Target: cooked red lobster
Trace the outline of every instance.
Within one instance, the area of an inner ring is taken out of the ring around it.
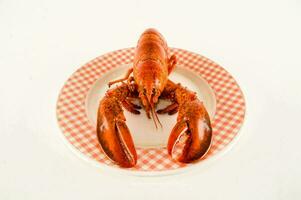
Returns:
[[[136,48],[132,67],[128,71],[124,78],[110,82],[109,86],[121,82],[123,83],[117,86],[113,89],[108,90],[105,96],[100,102],[98,111],[97,122],[97,136],[100,144],[105,154],[113,161],[120,166],[126,168],[133,167],[137,162],[137,155],[132,137],[128,128],[125,122],[126,120],[123,111],[123,107],[133,114],[140,114],[139,110],[141,106],[134,104],[132,100],[136,98],[140,100],[141,104],[145,110],[148,117],[153,119],[156,127],[160,124],[162,127],[157,114],[174,114],[178,112],[177,123],[173,128],[169,137],[167,147],[168,154],[177,161],[185,163],[190,163],[204,156],[210,147],[212,136],[212,130],[209,116],[202,102],[197,98],[196,94],[180,85],[168,80],[168,76],[173,70],[177,62],[175,55],[168,57],[169,50],[164,38],[159,32],[154,29],[148,29],[141,35]],[[155,109],[159,99],[169,99],[172,103],[164,109],[155,111]],[[174,157],[176,146],[181,141],[182,144],[180,156]]]

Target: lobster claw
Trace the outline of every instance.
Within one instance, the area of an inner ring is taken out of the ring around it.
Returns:
[[[207,152],[210,147],[212,138],[212,130],[209,116],[205,108],[202,103],[198,100],[194,100],[194,101],[186,103],[179,108],[179,114],[178,119],[176,124],[172,130],[168,140],[167,149],[170,156],[180,162],[189,163],[198,159],[204,156]]]
[[[131,135],[129,130],[125,122],[125,119],[119,104],[114,105],[114,102],[104,102],[105,100],[101,102],[98,113],[97,126],[97,136],[101,146],[104,152],[111,160],[115,162],[120,166],[126,168],[132,167],[136,165],[137,161],[137,155]],[[107,106],[110,106],[111,109],[108,109]]]

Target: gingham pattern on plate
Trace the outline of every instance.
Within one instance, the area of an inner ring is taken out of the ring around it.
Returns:
[[[57,114],[58,122],[66,139],[78,150],[83,154],[101,163],[114,167],[118,167],[107,158],[102,151],[98,143],[95,128],[88,120],[85,110],[85,102],[86,96],[90,88],[100,76],[110,70],[121,65],[131,63],[134,53],[134,48],[129,48],[112,52],[98,57],[88,63],[76,71],[69,79],[64,86],[60,93],[57,105]],[[216,114],[212,123],[213,129],[213,142],[209,152],[203,159],[206,159],[214,155],[226,147],[233,139],[237,134],[243,122],[245,111],[245,102],[241,91],[238,85],[231,75],[223,68],[209,59],[194,53],[185,50],[173,48],[170,53],[177,55],[179,65],[187,67],[204,78],[214,90],[217,100]],[[176,169],[187,166],[186,164],[180,164],[171,160],[167,153],[166,149],[137,149],[138,157],[138,162],[136,166],[128,170],[151,171],[160,171]]]

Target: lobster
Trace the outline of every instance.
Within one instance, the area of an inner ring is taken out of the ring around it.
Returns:
[[[178,112],[177,121],[171,132],[168,140],[167,149],[168,153],[174,160],[184,163],[189,163],[197,160],[203,157],[208,151],[210,147],[212,139],[212,130],[209,116],[202,102],[197,98],[196,93],[191,91],[184,87],[169,80],[168,76],[176,66],[177,60],[175,55],[169,56],[169,49],[165,40],[161,34],[155,29],[147,29],[141,35],[135,50],[133,65],[127,72],[124,78],[112,81],[108,83],[109,87],[117,83],[121,83],[114,88],[107,91],[105,95],[100,101],[97,116],[97,128],[96,126],[97,137],[101,147],[106,156],[121,167],[128,168],[135,166],[137,162],[137,155],[132,137],[130,131],[127,126],[125,117],[123,113],[123,108],[134,114],[140,114],[139,109],[144,108],[146,112],[147,117],[153,119],[155,126],[162,125],[157,114],[167,114],[171,115]],[[159,99],[171,100],[171,104],[165,108],[155,111]],[[133,103],[133,99],[139,99],[141,106]],[[180,156],[175,153],[178,149],[180,145]]]

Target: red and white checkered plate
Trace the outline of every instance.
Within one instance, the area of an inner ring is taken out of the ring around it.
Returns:
[[[121,169],[110,161],[103,153],[98,142],[94,125],[88,119],[85,108],[85,101],[89,91],[95,82],[105,73],[119,66],[131,63],[134,53],[134,48],[128,48],[115,51],[98,57],[89,62],[76,71],[68,80],[62,89],[57,102],[57,117],[59,125],[67,142],[77,154],[89,161],[97,165],[108,169],[123,170],[131,173],[148,175],[167,174],[178,172],[193,166],[197,166],[214,157],[229,148],[230,144],[236,137],[244,119],[245,109],[245,102],[242,92],[234,79],[227,71],[217,64],[205,57],[185,50],[174,48],[171,49],[171,54],[176,54],[178,61],[178,65],[184,66],[198,74],[206,80],[215,93],[216,101],[216,110],[214,118],[212,122],[213,132],[213,141],[210,149],[205,158],[196,163],[190,164],[181,164],[174,161],[169,157],[165,148],[151,148],[147,149],[137,148],[138,162],[134,168],[128,169]]]

